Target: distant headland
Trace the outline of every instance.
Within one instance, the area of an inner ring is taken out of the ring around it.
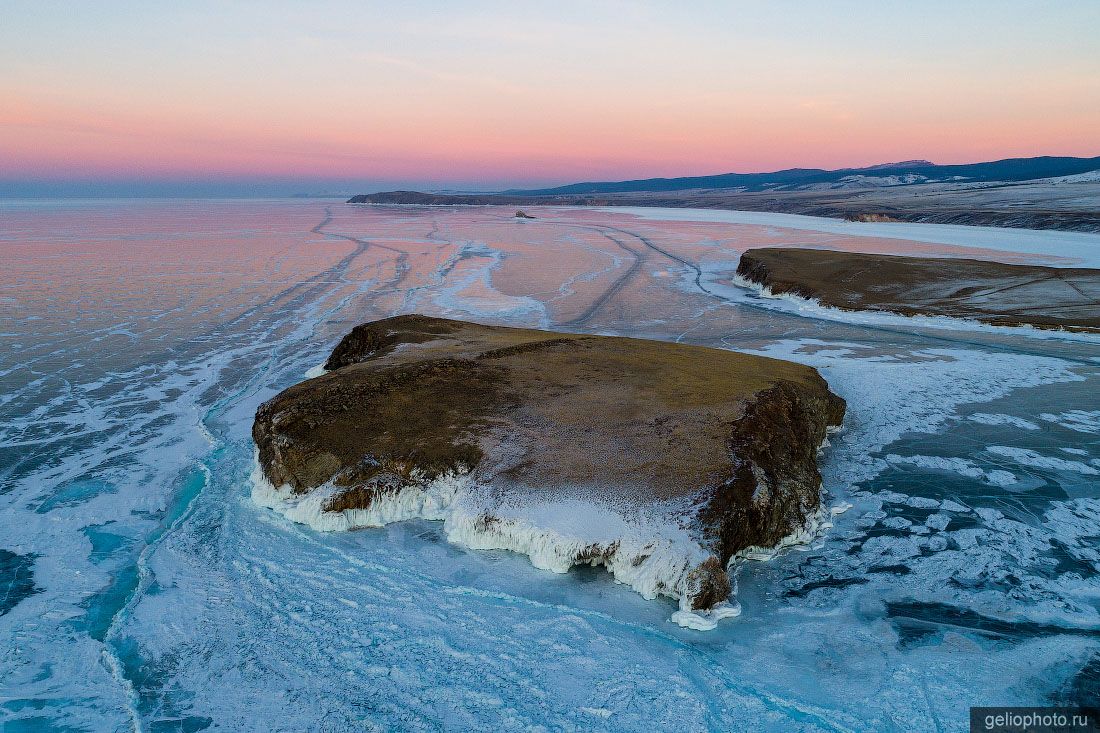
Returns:
[[[957,165],[939,165],[923,160],[832,170],[801,168],[762,173],[732,173],[704,176],[579,183],[550,188],[482,193],[455,193],[439,194],[410,191],[392,191],[353,196],[348,203],[369,204],[555,206],[635,206],[727,209],[812,215],[860,221],[901,221],[1093,232],[1100,232],[1100,158],[1042,156]]]

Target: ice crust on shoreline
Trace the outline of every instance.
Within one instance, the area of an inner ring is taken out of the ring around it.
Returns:
[[[539,500],[519,506],[491,502],[469,474],[448,474],[430,482],[407,486],[395,493],[378,495],[368,508],[331,512],[323,510],[327,501],[340,490],[329,485],[298,496],[289,486],[275,487],[264,477],[257,458],[250,478],[252,500],[260,506],[272,509],[290,520],[322,532],[381,527],[389,523],[415,519],[442,521],[448,542],[475,550],[506,550],[527,556],[536,568],[562,574],[579,565],[604,566],[618,583],[627,585],[649,600],[664,596],[679,601],[679,609],[670,619],[683,627],[698,630],[713,630],[721,619],[739,616],[740,607],[733,598],[708,610],[692,610],[685,589],[690,572],[712,556],[680,521],[691,512],[680,502],[669,502],[644,511],[619,510],[590,501],[575,499]],[[790,548],[811,543],[832,525],[827,519],[847,507],[822,507],[800,528],[772,548],[747,548],[730,560],[731,580],[738,564],[746,560],[770,560]]]
[[[816,299],[803,297],[789,293],[776,294],[768,286],[760,284],[735,273],[728,278],[736,288],[749,291],[759,297],[758,303],[785,313],[857,325],[902,326],[908,328],[930,328],[953,331],[981,331],[989,333],[999,333],[1036,339],[1051,339],[1090,343],[1100,343],[1100,334],[1053,329],[1046,329],[1029,326],[1010,326],[994,325],[971,319],[937,315],[907,315],[890,311],[855,310],[851,311],[825,305]]]

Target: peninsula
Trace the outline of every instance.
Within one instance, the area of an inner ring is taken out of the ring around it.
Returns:
[[[938,258],[885,255],[800,248],[769,247],[747,250],[741,257],[736,274],[774,295],[791,295],[813,300],[840,310],[889,312],[909,316],[924,315],[969,319],[996,326],[1020,326],[1100,333],[1100,269],[1061,268],[956,258]]]

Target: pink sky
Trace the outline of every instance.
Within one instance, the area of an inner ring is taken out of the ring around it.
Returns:
[[[850,22],[858,3],[808,11],[803,4],[732,4],[681,11],[675,5],[600,3],[538,12],[489,3],[451,12],[418,5],[333,4],[327,12],[276,3],[221,5],[196,3],[172,10],[120,5],[100,12],[89,7],[16,3],[0,31],[0,178],[80,178],[262,176],[400,181],[432,185],[504,185],[812,167],[841,167],[915,158],[947,163],[1044,154],[1100,155],[1100,3],[1063,3],[1029,15],[1030,4],[1000,3],[960,10],[950,3],[874,12],[881,4],[864,4],[860,23]]]

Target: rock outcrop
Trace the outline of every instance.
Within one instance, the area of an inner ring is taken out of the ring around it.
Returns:
[[[869,311],[962,318],[1000,326],[1021,326],[1091,332],[1100,331],[1100,270],[1011,264],[968,259],[930,258],[777,247],[747,250],[741,257],[736,274],[776,295],[788,294],[818,301],[823,305],[849,311]]]
[[[501,547],[527,553],[538,566],[560,571],[581,563],[601,564],[647,596],[666,595],[680,599],[682,612],[705,611],[721,605],[730,594],[729,559],[750,548],[772,548],[811,525],[820,508],[820,480],[815,457],[829,426],[840,424],[845,406],[814,369],[789,362],[708,348],[652,341],[489,326],[409,314],[358,326],[339,343],[324,366],[328,373],[289,388],[259,408],[253,429],[261,475],[254,498],[324,530],[376,525],[408,517],[443,519],[450,539],[475,547]]]

